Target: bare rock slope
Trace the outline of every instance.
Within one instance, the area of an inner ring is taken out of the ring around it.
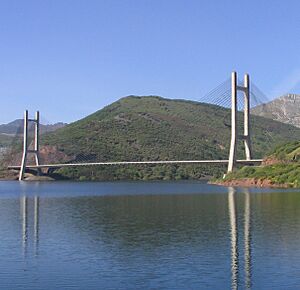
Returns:
[[[251,110],[252,114],[268,118],[285,123],[293,125],[300,128],[300,94],[287,94],[276,99],[268,103],[260,105],[255,107]]]

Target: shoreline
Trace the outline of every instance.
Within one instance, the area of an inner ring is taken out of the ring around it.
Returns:
[[[272,181],[267,179],[243,178],[239,179],[225,180],[216,180],[214,181],[210,180],[211,176],[207,176],[196,180],[200,181],[207,181],[207,184],[222,186],[229,187],[245,187],[268,188],[296,188],[289,184],[282,184],[272,183]],[[45,175],[41,176],[37,176],[27,173],[24,181],[52,181],[52,182],[65,180],[74,181],[80,182],[82,180],[74,179],[56,178],[53,176],[47,176]],[[11,174],[5,177],[0,177],[0,181],[18,181],[18,177],[17,174]],[[136,180],[127,179],[125,180],[121,179],[119,180],[83,180],[86,181],[138,181]],[[142,180],[145,181],[163,181],[159,179],[156,180],[150,179],[148,180]],[[194,180],[196,179],[183,179],[180,181],[187,180]],[[167,181],[173,181],[172,180]]]
[[[250,187],[269,188],[294,188],[288,184],[280,184],[272,183],[272,181],[267,179],[266,179],[244,178],[242,179],[238,179],[219,181],[210,181],[207,183],[211,184],[223,186],[242,187]]]
[[[200,178],[196,179],[191,178],[185,179],[133,179],[129,178],[123,179],[124,178],[116,179],[90,179],[88,178],[83,180],[79,179],[72,179],[64,176],[58,175],[40,175],[42,176],[34,175],[29,173],[25,173],[25,176],[24,181],[65,181],[65,180],[77,182],[82,182],[87,181],[96,182],[105,181],[103,182],[124,181],[206,181],[208,184],[212,176],[204,176]],[[19,173],[17,172],[0,177],[0,181],[18,181]]]

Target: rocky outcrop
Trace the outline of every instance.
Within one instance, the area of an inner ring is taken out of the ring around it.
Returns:
[[[268,103],[257,106],[251,109],[251,113],[255,115],[262,116],[268,118],[285,123],[293,125],[300,128],[300,94],[288,94],[280,97]]]

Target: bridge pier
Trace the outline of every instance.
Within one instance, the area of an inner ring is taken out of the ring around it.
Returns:
[[[29,119],[28,116],[28,110],[24,110],[24,120],[23,151],[22,160],[19,175],[19,181],[23,180],[26,168],[27,162],[27,155],[31,153],[34,154],[35,163],[38,167],[40,165],[39,146],[39,139],[40,119],[39,112],[38,110],[35,114],[35,118],[33,119]],[[34,149],[32,150],[29,149],[28,138],[28,126],[29,122],[34,122],[35,126],[34,135]],[[37,167],[38,173],[39,176],[41,173],[41,169]]]
[[[28,136],[28,110],[25,110],[24,113],[24,119],[23,144],[23,152],[21,166],[19,174],[19,179],[20,181],[23,180],[25,172],[26,166],[27,157],[28,141],[27,134]]]
[[[231,138],[230,147],[229,158],[228,167],[227,171],[228,173],[233,171],[233,168],[236,162],[236,153],[237,135],[236,137],[237,129],[237,79],[237,74],[236,72],[232,72],[231,79]]]
[[[249,75],[247,74],[244,75],[244,86],[239,86],[238,83],[237,73],[232,71],[231,80],[231,138],[229,156],[229,160],[228,164],[227,173],[232,172],[236,163],[237,141],[237,96],[238,98],[237,92],[242,91],[244,95],[244,133],[243,137],[245,149],[246,160],[251,160],[252,156],[251,144],[250,131],[250,84]]]
[[[244,80],[244,140],[245,152],[246,160],[251,160],[252,156],[251,142],[250,133],[250,86],[249,75],[245,73]]]

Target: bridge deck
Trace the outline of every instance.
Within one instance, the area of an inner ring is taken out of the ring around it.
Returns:
[[[72,163],[52,164],[32,165],[28,165],[25,167],[31,169],[52,168],[72,167],[89,166],[113,165],[128,165],[157,164],[227,164],[229,160],[174,160],[171,160],[167,161],[131,161],[109,162],[104,162],[82,163]],[[236,163],[239,164],[249,165],[260,164],[262,161],[262,159],[254,159],[250,160],[237,160]],[[20,166],[8,166],[8,169],[20,169]]]

